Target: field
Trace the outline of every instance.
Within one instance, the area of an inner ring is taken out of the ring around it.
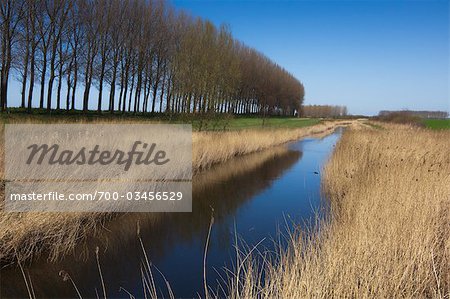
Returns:
[[[269,118],[264,121],[264,127],[273,128],[299,128],[314,125],[319,123],[320,121],[319,119],[309,118]],[[243,117],[239,118],[232,119],[229,125],[230,129],[246,129],[262,127],[263,125],[263,118],[249,118]]]
[[[436,130],[443,129],[450,129],[450,119],[427,119],[423,120],[424,125],[428,128]]]
[[[330,216],[320,220],[316,230],[312,232],[293,231],[288,239],[289,245],[286,250],[281,249],[277,255],[253,253],[242,257],[240,272],[230,281],[230,294],[235,298],[449,298],[450,291],[450,131],[439,132],[397,125],[388,125],[385,130],[369,129],[346,131],[326,167],[323,187],[330,201]]]
[[[23,113],[20,109],[12,109],[11,114],[0,114],[0,123],[33,122],[43,123],[60,122],[74,123],[79,122],[87,122],[91,123],[100,122],[115,122],[164,123],[173,123],[171,124],[185,123],[192,124],[194,130],[218,131],[269,128],[300,128],[315,125],[323,121],[316,118],[273,117],[264,118],[260,117],[222,115],[218,115],[209,117],[206,116],[202,118],[197,115],[174,116],[158,114],[152,115],[146,115],[129,113],[123,114],[111,114],[107,112],[100,114],[92,112],[83,115],[78,111],[61,111],[59,112],[55,111],[52,115],[48,115],[46,110],[34,109],[32,114]]]

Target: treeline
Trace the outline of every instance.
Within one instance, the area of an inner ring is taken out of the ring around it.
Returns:
[[[303,105],[301,111],[301,115],[304,117],[338,117],[347,116],[348,112],[346,106],[342,106],[320,105]]]
[[[444,111],[415,111],[409,110],[393,111],[383,110],[379,112],[379,117],[384,117],[384,118],[392,116],[402,115],[413,116],[423,118],[439,119],[446,118],[449,116],[448,112]]]
[[[287,71],[256,51],[235,40],[225,25],[217,29],[211,22],[191,17],[175,10],[163,1],[151,0],[0,0],[1,71],[0,100],[1,112],[8,109],[8,83],[14,78],[21,83],[21,97],[20,106],[29,110],[35,107],[43,109],[63,109],[72,110],[79,106],[85,113],[94,102],[97,111],[187,113],[251,113],[292,115],[299,111],[304,97],[304,86]]]

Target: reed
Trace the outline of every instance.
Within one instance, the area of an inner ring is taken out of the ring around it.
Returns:
[[[407,126],[389,125],[384,130],[372,129],[346,131],[325,168],[323,180],[324,190],[330,200],[331,210],[328,218],[320,220],[319,224],[313,232],[303,232],[299,230],[291,232],[288,249],[280,249],[274,257],[256,257],[245,263],[241,277],[230,279],[229,294],[233,298],[450,298],[450,132],[436,132]]]

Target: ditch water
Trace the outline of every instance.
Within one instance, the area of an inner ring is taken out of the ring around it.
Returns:
[[[171,213],[125,214],[110,222],[100,236],[77,248],[76,253],[56,263],[49,263],[43,258],[25,266],[32,281],[35,294],[38,298],[70,298],[78,297],[73,285],[59,276],[60,270],[65,270],[71,277],[84,298],[104,297],[94,249],[100,247],[99,259],[108,298],[130,298],[123,288],[138,298],[144,298],[140,266],[144,258],[137,234],[137,222],[147,256],[152,264],[152,272],[161,294],[168,296],[162,273],[169,283],[176,297],[203,297],[203,266],[204,250],[212,213],[214,218],[207,255],[207,283],[214,290],[226,283],[220,278],[226,276],[225,268],[232,269],[236,257],[235,236],[251,248],[257,244],[260,250],[273,250],[280,231],[286,231],[286,227],[296,223],[304,226],[318,214],[326,209],[326,204],[321,196],[320,179],[321,170],[341,134],[340,130],[322,139],[306,139],[281,147],[241,157],[196,176],[193,183],[193,213]],[[1,270],[0,298],[29,297],[19,267],[12,266]]]

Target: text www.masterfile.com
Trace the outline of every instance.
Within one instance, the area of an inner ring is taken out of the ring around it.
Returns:
[[[120,192],[100,191],[96,191],[89,193],[69,193],[67,194],[55,191],[43,193],[34,192],[28,193],[11,193],[9,197],[9,201],[103,201],[115,201],[119,200],[138,201],[178,201],[183,199],[183,192],[179,191],[138,191]]]

